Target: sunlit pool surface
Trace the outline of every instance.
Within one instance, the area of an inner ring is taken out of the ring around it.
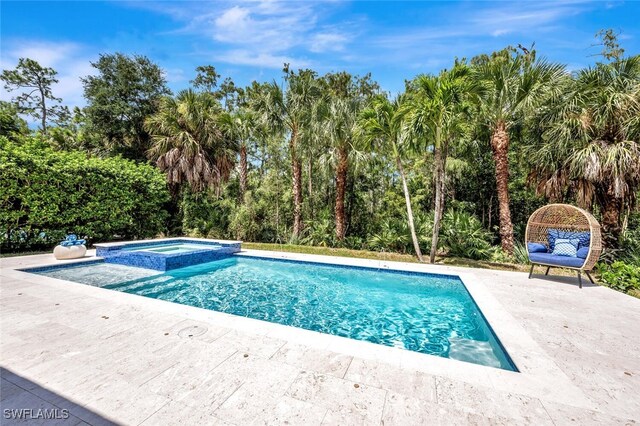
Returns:
[[[234,257],[165,272],[112,264],[100,263],[36,272],[43,275],[173,302],[375,343],[515,371],[515,368],[460,279],[454,276],[403,273],[247,257]]]
[[[132,251],[141,251],[157,253],[169,254],[173,254],[184,253],[201,250],[212,249],[217,249],[221,247],[220,245],[191,244],[169,244],[167,245],[154,245],[139,247],[129,248],[131,249],[126,248],[123,250]]]

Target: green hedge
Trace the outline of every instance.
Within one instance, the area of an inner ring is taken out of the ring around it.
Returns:
[[[54,151],[45,143],[37,138],[23,137],[17,143],[0,136],[0,243],[3,251],[18,251],[37,248],[51,247],[61,240],[69,231],[88,238],[90,243],[118,238],[134,239],[153,236],[164,230],[167,213],[164,207],[169,197],[164,175],[153,166],[135,163],[118,157],[105,159],[92,157],[80,152]]]

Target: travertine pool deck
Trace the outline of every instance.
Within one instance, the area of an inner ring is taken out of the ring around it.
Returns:
[[[242,253],[460,275],[519,369],[517,373],[352,340],[25,273],[15,269],[57,263],[50,254],[0,259],[0,407],[1,425],[14,423],[5,417],[6,409],[68,409],[69,419],[41,420],[29,424],[232,424],[373,424],[396,425],[479,424],[609,424],[640,425],[640,300],[603,287],[588,285],[579,290],[576,278],[545,279],[541,274],[530,280],[525,273],[423,265],[246,250]]]

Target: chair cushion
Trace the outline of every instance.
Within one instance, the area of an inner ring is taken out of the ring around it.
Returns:
[[[556,240],[555,247],[552,254],[560,256],[565,256],[576,257],[577,253],[577,248],[579,243],[579,239],[560,239],[560,238]]]
[[[558,229],[548,229],[547,234],[550,250],[553,251],[555,247],[556,239],[579,239],[578,249],[582,247],[589,247],[590,243],[590,232],[565,231]]]
[[[582,247],[577,250],[577,257],[584,259],[586,259],[587,256],[589,252],[589,248],[588,246],[586,247]]]
[[[579,268],[583,266],[585,259],[577,257],[562,256],[558,256],[551,253],[531,253],[529,256],[530,261],[533,263],[538,263],[559,266],[564,266],[568,267]]]
[[[528,243],[527,244],[527,248],[529,253],[545,253],[548,251],[546,246],[544,244],[538,243],[530,242]]]

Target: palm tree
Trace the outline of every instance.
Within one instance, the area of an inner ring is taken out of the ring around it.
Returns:
[[[294,222],[292,234],[293,238],[299,239],[302,228],[302,162],[299,144],[304,137],[304,133],[310,130],[310,123],[314,104],[321,96],[320,87],[316,77],[316,73],[310,70],[300,70],[297,74],[289,71],[286,66],[286,90],[281,89],[274,81],[254,103],[254,109],[260,112],[263,123],[275,129],[284,129],[289,135],[289,152],[291,160]]]
[[[380,95],[374,98],[366,109],[361,112],[358,122],[358,136],[368,143],[369,147],[385,153],[390,153],[394,160],[401,179],[404,194],[407,213],[407,219],[415,252],[419,260],[423,262],[423,258],[415,228],[413,211],[403,163],[410,148],[410,139],[403,126],[398,112],[400,103],[398,100],[391,102],[384,96]]]
[[[351,157],[359,154],[357,143],[358,139],[354,137],[358,114],[361,109],[362,100],[359,96],[341,97],[332,96],[327,105],[327,117],[325,128],[330,144],[330,155],[334,158],[335,168],[336,193],[335,200],[335,226],[336,238],[340,241],[344,240],[346,232],[346,226],[345,197]]]
[[[151,137],[152,145],[148,152],[149,158],[155,161],[160,169],[166,173],[169,184],[176,186],[186,181],[194,191],[200,191],[208,187],[219,187],[222,182],[227,180],[233,168],[238,145],[223,132],[220,120],[222,110],[218,102],[209,93],[197,93],[191,90],[186,90],[179,93],[176,98],[163,98],[157,113],[147,118],[144,125]]]
[[[347,189],[347,181],[350,169],[354,160],[360,160],[364,158],[359,145],[360,139],[355,136],[356,132],[358,115],[366,101],[376,94],[379,90],[378,84],[372,80],[370,74],[360,77],[344,72],[328,73],[321,79],[325,95],[324,101],[318,104],[323,107],[325,120],[322,124],[329,141],[329,153],[335,168],[336,193],[334,209],[335,213],[336,237],[338,241],[343,241],[346,235],[347,219],[345,208],[345,200]]]
[[[493,54],[491,57],[482,57],[474,60],[473,74],[481,89],[477,98],[478,111],[477,116],[480,121],[490,132],[490,145],[492,149],[495,166],[496,187],[499,205],[500,233],[502,249],[509,254],[513,253],[514,242],[509,201],[509,168],[508,157],[510,141],[510,132],[541,100],[550,91],[557,90],[556,82],[565,75],[564,65],[550,63],[543,59],[536,59],[535,51],[523,49],[523,54],[509,47]]]
[[[568,189],[581,206],[587,208],[597,205],[601,213],[606,247],[616,248],[621,230],[621,214],[625,207],[633,204],[640,185],[640,55],[608,63],[601,63],[581,71],[563,87],[564,91],[552,101],[552,105],[541,117],[541,125],[544,131],[539,142],[531,147],[530,153],[539,190],[549,197],[560,198]]]
[[[247,108],[241,107],[232,112],[226,112],[221,115],[221,123],[229,135],[239,143],[239,195],[240,203],[244,203],[244,195],[247,189],[248,166],[247,155],[247,146],[258,131],[254,112]]]
[[[437,249],[440,226],[444,210],[444,201],[446,162],[450,144],[461,132],[462,125],[461,116],[465,109],[464,101],[468,94],[474,90],[467,77],[468,69],[465,65],[457,64],[449,71],[443,71],[437,76],[423,75],[419,76],[409,84],[409,96],[408,100],[401,109],[407,131],[415,135],[416,148],[428,151],[427,147],[433,147],[435,171],[434,175],[435,185],[434,218],[430,256],[430,263],[434,263]]]

